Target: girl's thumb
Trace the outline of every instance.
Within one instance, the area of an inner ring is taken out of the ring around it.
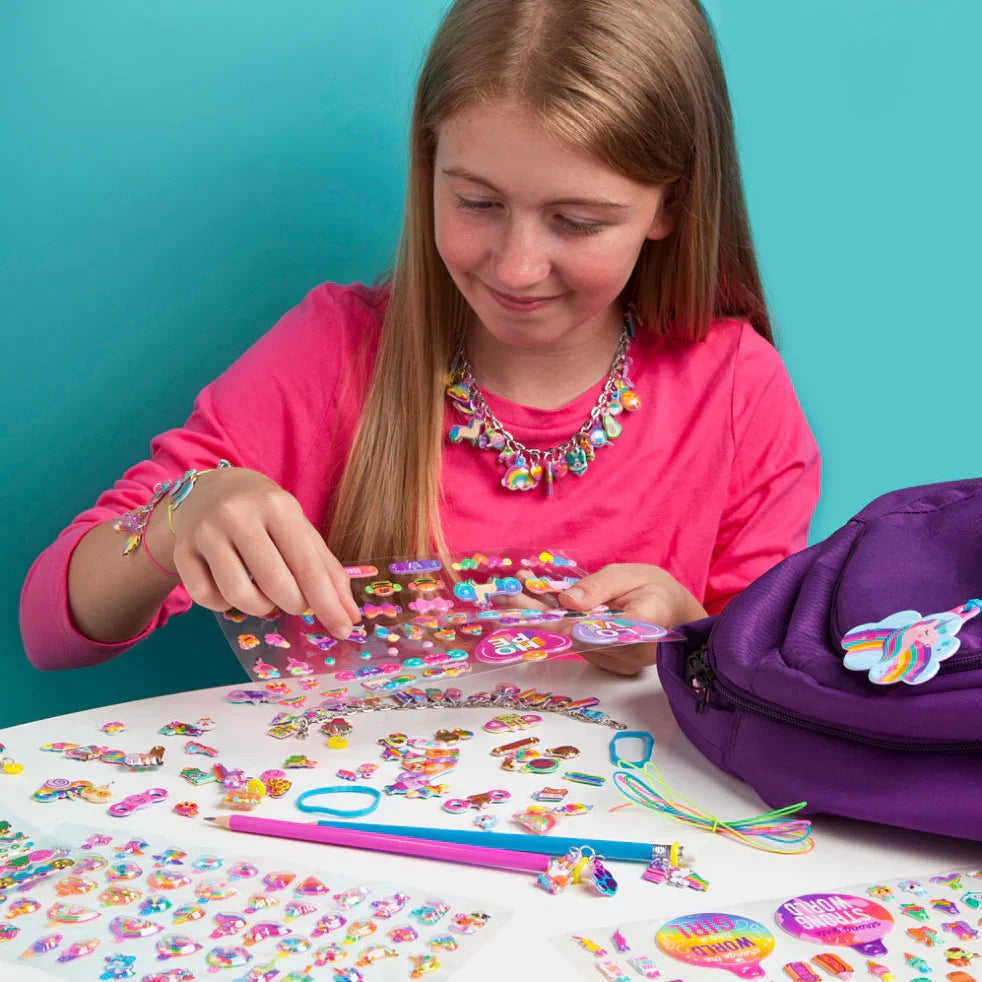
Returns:
[[[558,599],[563,606],[576,610],[588,610],[599,602],[593,599],[593,595],[596,591],[590,588],[592,577],[588,576],[567,589],[558,594]]]
[[[603,604],[610,604],[616,598],[621,598],[641,583],[643,574],[648,568],[633,564],[609,564],[601,569],[582,578],[569,588],[558,595],[560,601],[566,608],[584,611]]]

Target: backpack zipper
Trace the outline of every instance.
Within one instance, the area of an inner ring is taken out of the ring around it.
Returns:
[[[982,652],[972,651],[967,652],[959,652],[950,660],[942,661],[939,667],[938,675],[950,675],[982,668]],[[956,657],[961,654],[963,657]]]
[[[728,703],[734,707],[788,725],[844,740],[888,750],[926,752],[976,753],[982,751],[982,742],[928,742],[920,743],[864,734],[784,711],[770,703],[749,694],[725,680],[714,670],[708,642],[686,657],[685,682],[696,695],[696,713],[703,713],[710,702],[711,695],[715,693],[723,703]]]

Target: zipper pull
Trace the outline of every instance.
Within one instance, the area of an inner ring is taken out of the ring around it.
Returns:
[[[701,714],[709,703],[713,682],[713,673],[708,663],[707,652],[707,646],[704,645],[688,656],[686,664],[686,683],[693,691],[696,697],[696,712]]]

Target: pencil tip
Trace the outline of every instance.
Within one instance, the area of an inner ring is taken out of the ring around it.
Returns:
[[[204,818],[205,821],[212,822],[216,821],[216,818],[212,816],[208,816]]]

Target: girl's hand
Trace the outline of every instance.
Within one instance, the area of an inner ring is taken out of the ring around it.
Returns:
[[[586,610],[601,604],[625,611],[623,617],[657,624],[670,628],[708,615],[697,599],[670,574],[660,567],[644,564],[611,564],[578,581],[575,586],[559,595],[560,603],[569,609]],[[583,657],[605,670],[624,675],[637,674],[644,667],[655,663],[658,644],[637,644],[604,649],[594,649],[582,652]]]
[[[288,614],[299,614],[310,608],[322,625],[338,638],[345,638],[361,616],[353,598],[349,579],[337,558],[330,552],[320,534],[307,519],[295,498],[261,473],[243,468],[225,468],[201,474],[190,494],[172,514],[173,536],[173,564],[191,598],[200,605],[219,612],[234,607],[255,617],[267,614],[274,605]],[[166,497],[153,516],[166,525]]]

